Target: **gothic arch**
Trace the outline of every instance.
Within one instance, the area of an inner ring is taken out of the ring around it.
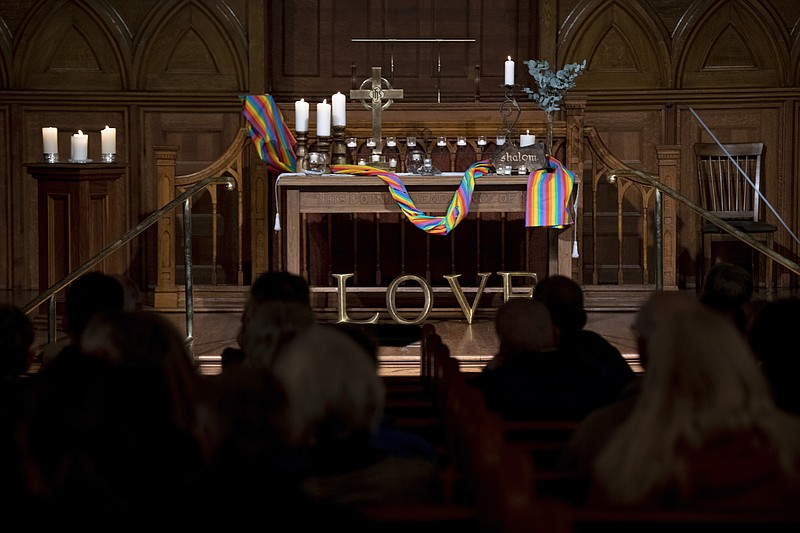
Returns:
[[[579,87],[581,80],[594,89],[651,89],[664,88],[670,84],[669,53],[661,43],[669,41],[663,26],[637,2],[617,1],[608,2],[598,9],[596,1],[582,0],[566,18],[560,32],[558,49],[564,51],[562,63],[578,62],[587,59],[587,69],[578,81]]]
[[[116,12],[95,1],[75,0],[71,2],[60,1],[57,5],[42,3],[23,23],[14,44],[15,52],[14,67],[20,88],[29,89],[49,89],[53,88],[83,90],[88,86],[101,90],[123,90],[127,88],[127,78],[126,59],[130,57],[129,41],[120,30],[124,25]]]
[[[679,88],[726,87],[764,87],[785,86],[787,79],[783,65],[788,63],[787,36],[783,26],[773,14],[761,9],[762,6],[739,0],[723,0],[709,3],[705,9],[700,8],[689,17],[697,20],[682,27],[683,33],[676,36],[676,83]]]
[[[138,43],[135,62],[136,84],[139,89],[153,91],[159,90],[176,92],[189,91],[196,92],[199,87],[207,87],[209,92],[236,92],[246,89],[247,42],[245,32],[241,24],[223,2],[207,2],[200,0],[189,0],[172,4],[163,5],[153,10],[136,39]],[[219,17],[221,11],[225,16]]]

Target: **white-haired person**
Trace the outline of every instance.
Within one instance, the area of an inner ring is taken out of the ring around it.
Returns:
[[[333,325],[315,324],[299,334],[275,355],[271,369],[276,381],[285,389],[289,414],[288,443],[307,453],[309,463],[303,473],[303,488],[316,500],[338,505],[356,507],[369,504],[434,502],[442,499],[441,468],[427,459],[397,455],[373,445],[372,438],[380,426],[385,398],[384,385],[376,370],[375,359],[350,335]]]
[[[590,504],[655,508],[765,510],[796,509],[800,500],[800,419],[776,408],[766,380],[743,337],[727,317],[707,309],[694,309],[671,317],[656,327],[647,343],[648,363],[638,398],[630,414],[611,437],[595,461]]]

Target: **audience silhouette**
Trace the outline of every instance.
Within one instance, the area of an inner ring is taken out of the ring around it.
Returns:
[[[286,392],[289,415],[288,443],[308,454],[309,462],[303,477],[303,489],[319,501],[355,507],[380,503],[434,502],[442,499],[441,468],[426,459],[391,454],[373,445],[373,435],[379,429],[385,394],[383,382],[377,373],[375,359],[352,336],[333,326],[317,324],[296,337],[277,354],[272,365],[272,373]]]
[[[535,285],[533,298],[545,304],[549,311],[552,320],[559,333],[559,347],[561,351],[578,355],[588,367],[597,373],[598,379],[602,379],[611,387],[615,387],[619,391],[634,378],[634,372],[617,348],[596,332],[586,329],[587,315],[584,305],[583,289],[577,282],[563,275],[553,275],[545,278]]]
[[[549,310],[543,302],[528,298],[511,298],[498,309],[495,319],[495,327],[499,342],[499,352],[472,382],[483,390],[488,407],[499,412],[507,419],[581,419],[592,410],[613,400],[617,395],[621,386],[616,380],[605,379],[596,366],[588,364],[583,353],[576,350],[564,350],[559,345],[559,329],[553,324]]]
[[[576,472],[583,477],[588,478],[595,460],[609,439],[630,414],[640,393],[643,375],[637,375],[621,392],[616,400],[589,413],[581,422],[569,440],[561,458],[559,466],[563,470]],[[635,337],[641,367],[647,372],[650,358],[648,343],[656,328],[677,314],[689,311],[702,309],[702,305],[694,295],[677,292],[656,292],[642,305],[637,313],[632,327]]]
[[[639,394],[629,416],[611,436],[595,461],[591,502],[601,505],[714,510],[796,510],[800,495],[800,419],[781,411],[774,403],[767,383],[744,339],[727,317],[706,308],[678,313],[657,326],[647,341],[647,367]]]
[[[31,363],[32,354],[31,349],[35,336],[33,324],[30,318],[19,308],[12,304],[0,304],[0,509],[10,509],[24,493],[24,475],[16,445],[15,436],[17,426],[32,378],[26,375]]]
[[[747,269],[736,264],[727,262],[718,262],[713,265],[705,277],[700,295],[700,301],[709,308],[731,319],[741,332],[745,334],[747,327],[747,319],[744,306],[751,301],[754,291],[752,275]]]

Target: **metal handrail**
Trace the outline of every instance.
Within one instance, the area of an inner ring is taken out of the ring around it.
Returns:
[[[656,189],[656,243],[657,261],[656,284],[658,289],[663,288],[662,211],[661,193],[664,193],[686,206],[720,228],[761,253],[768,256],[794,273],[800,276],[800,265],[754,239],[749,235],[740,230],[675,190],[659,181],[658,177],[641,171],[629,169],[611,169],[606,172],[608,181],[612,183],[619,177],[624,177],[652,186]]]
[[[191,356],[193,349],[193,284],[191,240],[192,234],[190,210],[190,202],[191,198],[212,184],[225,184],[230,191],[235,187],[235,179],[225,176],[204,178],[150,215],[115,241],[108,245],[73,271],[23,307],[22,311],[27,314],[36,309],[46,301],[48,302],[48,342],[54,342],[56,326],[55,322],[56,314],[55,295],[77,278],[87,272],[107,257],[139,235],[183,202],[183,221],[184,229],[183,234],[185,259],[185,284],[186,328],[187,332],[186,345]]]

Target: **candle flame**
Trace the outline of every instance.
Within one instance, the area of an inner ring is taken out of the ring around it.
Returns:
[[[83,134],[82,130],[78,130],[78,135],[82,135]]]
[[[509,62],[511,59],[511,58],[509,55],[508,58]]]

